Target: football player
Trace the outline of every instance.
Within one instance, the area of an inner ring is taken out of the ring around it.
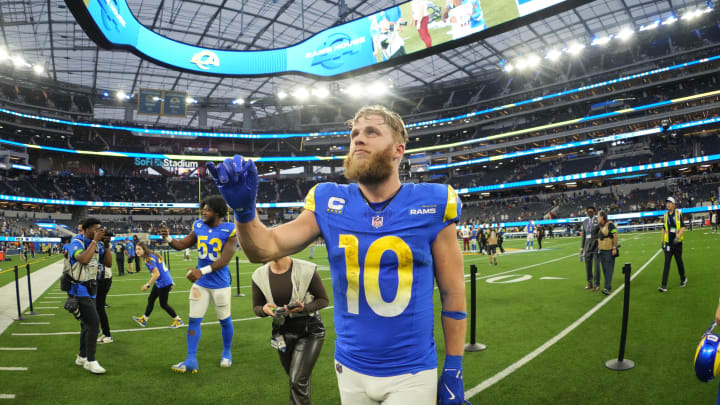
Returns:
[[[202,219],[195,221],[191,233],[182,239],[172,239],[167,228],[161,229],[161,234],[171,247],[177,250],[182,250],[196,244],[198,249],[198,268],[189,269],[186,276],[193,284],[190,291],[189,320],[187,336],[187,356],[185,360],[171,367],[173,371],[180,373],[197,373],[199,369],[196,353],[201,334],[201,323],[211,300],[214,304],[217,317],[221,325],[223,345],[220,367],[226,368],[231,366],[232,362],[231,348],[233,332],[231,317],[231,282],[229,269],[227,265],[235,253],[237,241],[234,225],[223,221],[227,213],[227,206],[221,196],[210,196],[201,202]]]
[[[526,235],[526,250],[533,250],[533,245],[535,234],[535,225],[533,220],[530,220],[526,226],[525,229]]]
[[[325,241],[328,250],[334,297],[334,323],[337,335],[335,347],[335,364],[341,400],[344,404],[365,403],[460,404],[464,402],[462,359],[466,329],[466,300],[462,255],[456,239],[456,228],[462,207],[454,189],[448,185],[400,183],[399,166],[409,136],[399,115],[381,106],[365,106],[351,119],[350,149],[344,163],[346,177],[355,182],[348,185],[321,182],[308,191],[303,212],[294,220],[269,230],[256,216],[257,170],[253,162],[236,155],[216,166],[210,162],[207,166],[223,196],[235,213],[236,226],[243,250],[252,262],[265,262],[300,251],[321,235]],[[433,289],[435,279],[438,285],[442,306],[441,320],[445,340],[445,362],[440,380],[436,382],[437,357],[433,329]]]

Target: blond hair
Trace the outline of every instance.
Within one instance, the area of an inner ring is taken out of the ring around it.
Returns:
[[[382,117],[385,123],[390,127],[393,137],[397,143],[406,144],[408,141],[408,134],[403,121],[399,114],[381,105],[368,105],[362,107],[355,115],[353,118],[347,121],[347,125],[352,128],[353,125],[361,118],[371,115],[376,115]]]

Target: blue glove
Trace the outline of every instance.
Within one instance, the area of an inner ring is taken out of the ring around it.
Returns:
[[[221,194],[227,203],[234,211],[236,220],[241,223],[247,223],[253,220],[256,214],[256,199],[258,184],[258,174],[254,162],[250,160],[244,160],[240,155],[236,155],[231,159],[227,159],[216,166],[213,162],[206,163],[206,168],[214,180]]]
[[[438,405],[459,405],[466,404],[470,405],[472,404],[464,399],[464,387],[462,375],[462,356],[446,356],[445,366],[438,382],[437,397]]]

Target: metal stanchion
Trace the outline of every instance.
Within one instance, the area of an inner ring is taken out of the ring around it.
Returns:
[[[236,255],[235,259],[236,269],[236,283],[237,293],[233,296],[238,297],[243,297],[246,295],[243,293],[241,293],[240,289],[239,270],[239,259]]]
[[[471,274],[471,292],[470,315],[471,326],[470,335],[470,343],[466,344],[464,348],[465,352],[474,352],[486,350],[487,346],[481,343],[476,343],[476,286],[477,268],[474,264],[470,266]]]
[[[629,311],[630,285],[631,263],[626,263],[623,268],[623,273],[625,277],[624,302],[619,353],[617,358],[615,359],[608,360],[605,364],[607,368],[618,371],[622,371],[632,369],[636,364],[631,360],[624,358],[625,352],[627,333],[627,327]]]
[[[28,289],[29,307],[29,312],[25,313],[28,315],[38,315],[36,314],[38,313],[34,312],[32,296],[31,289],[30,267],[30,265],[29,264],[30,263],[26,264],[27,276]]]
[[[13,267],[15,268],[14,269],[16,296],[17,309],[18,317],[13,319],[19,321],[23,320],[27,320],[29,318],[24,317],[21,312],[20,300],[19,285],[18,271],[18,267],[17,265]]]

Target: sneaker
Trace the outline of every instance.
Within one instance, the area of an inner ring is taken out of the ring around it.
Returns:
[[[600,292],[605,295],[610,295],[611,291],[612,290],[606,289],[604,289]]]
[[[596,286],[594,287],[593,287],[592,291],[597,291],[600,289],[598,288],[600,287]]]
[[[102,335],[98,338],[97,343],[100,344],[113,343],[114,341],[113,337],[112,336],[108,336]]]
[[[175,318],[170,326],[170,328],[178,328],[184,326],[182,319],[178,318],[176,320]]]
[[[658,287],[658,291],[661,292],[667,292],[667,288],[663,286],[659,286],[661,287]]]
[[[79,366],[83,366],[88,362],[86,357],[82,357],[78,355],[76,357],[75,364]]]
[[[144,327],[146,327],[147,322],[148,318],[143,315],[139,317],[137,317],[133,316],[132,319],[141,326]]]
[[[498,264],[496,259],[494,259],[494,265],[497,265]]]
[[[591,283],[588,283],[588,285],[584,287],[584,289],[589,290],[593,289],[593,287]]]
[[[92,361],[90,362],[86,362],[83,366],[84,368],[94,374],[103,374],[107,371],[96,361]]]
[[[223,368],[229,368],[232,364],[232,360],[227,358],[223,357],[220,362],[220,367]]]
[[[186,360],[175,365],[171,366],[171,368],[174,372],[183,374],[189,371],[193,374],[198,374],[199,368],[196,361],[190,361]]]
[[[687,277],[685,277],[685,278],[682,282],[681,280],[680,287],[685,287],[687,284]]]

